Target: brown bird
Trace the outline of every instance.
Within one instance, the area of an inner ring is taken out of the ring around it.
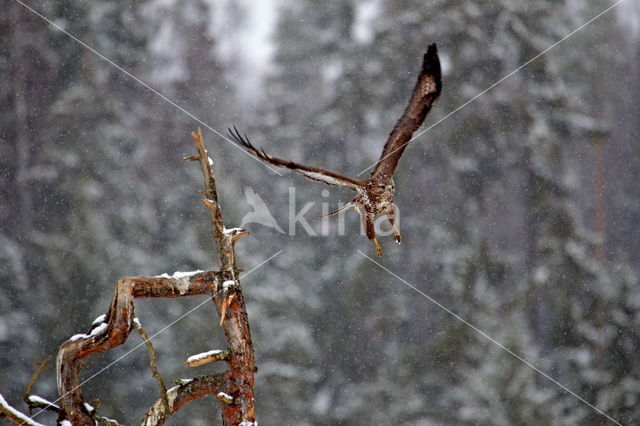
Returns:
[[[371,176],[367,180],[354,179],[326,169],[301,164],[269,155],[263,149],[259,150],[253,146],[246,135],[242,136],[236,128],[229,129],[230,136],[237,142],[245,147],[248,152],[268,164],[294,170],[313,180],[336,186],[347,188],[356,192],[355,198],[343,207],[326,216],[330,216],[351,208],[357,209],[361,216],[363,228],[368,238],[374,243],[377,256],[382,256],[382,250],[377,240],[374,225],[374,218],[385,213],[393,229],[396,242],[401,243],[401,235],[395,224],[397,208],[393,200],[395,188],[393,176],[399,160],[415,132],[423,123],[427,114],[438,99],[442,89],[441,70],[436,45],[432,43],[424,55],[422,68],[407,107],[390,134],[382,153]]]

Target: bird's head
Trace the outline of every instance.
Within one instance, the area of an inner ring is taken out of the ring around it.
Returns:
[[[377,194],[382,194],[389,193],[393,194],[395,190],[395,185],[392,178],[384,178],[371,182],[371,188],[370,186],[371,191]]]

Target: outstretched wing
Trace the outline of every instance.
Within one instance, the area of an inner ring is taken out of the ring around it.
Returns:
[[[263,149],[259,150],[253,146],[246,135],[241,135],[235,126],[228,129],[230,136],[238,143],[243,146],[248,152],[264,162],[279,167],[287,168],[298,172],[310,179],[330,185],[338,186],[348,188],[354,190],[361,186],[366,185],[366,181],[354,179],[319,167],[308,166],[268,155]]]
[[[436,45],[431,43],[423,58],[422,69],[408,105],[402,116],[396,124],[385,145],[380,159],[371,176],[377,176],[381,175],[392,176],[406,147],[411,140],[413,134],[422,124],[426,116],[439,97],[442,88],[441,75],[441,70]]]

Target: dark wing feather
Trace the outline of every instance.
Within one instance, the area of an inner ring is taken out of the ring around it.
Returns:
[[[408,105],[402,116],[396,124],[385,145],[380,159],[372,175],[377,177],[383,175],[392,176],[397,166],[398,162],[406,147],[411,140],[413,134],[423,123],[427,114],[438,99],[442,88],[441,75],[441,70],[436,45],[432,43],[424,55],[422,69]]]
[[[253,146],[246,135],[241,135],[235,126],[228,129],[230,135],[234,140],[245,148],[248,152],[264,162],[278,167],[287,168],[293,170],[302,174],[309,179],[325,183],[325,184],[349,188],[355,191],[357,187],[366,185],[366,181],[354,179],[319,167],[308,166],[291,161],[271,156],[262,149],[258,150],[255,146]]]

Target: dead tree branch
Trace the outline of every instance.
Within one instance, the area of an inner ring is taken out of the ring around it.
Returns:
[[[28,416],[9,405],[2,395],[0,393],[0,417],[6,417],[10,421],[16,424],[22,425],[33,426],[45,426],[33,420]]]
[[[227,381],[224,373],[218,373],[220,374],[198,377],[180,384],[167,390],[166,396],[171,408],[170,412],[164,411],[163,399],[158,399],[154,404],[147,412],[140,426],[158,426],[164,424],[170,415],[175,412],[188,403],[194,400],[207,395],[216,395],[227,386]]]
[[[204,145],[201,128],[197,133],[193,132],[192,137],[199,153],[191,159],[198,159],[204,179],[205,187],[203,202],[209,211],[213,227],[215,240],[217,245],[221,271],[224,277],[223,285],[217,287],[213,298],[220,317],[225,336],[228,343],[229,359],[228,357],[229,368],[226,373],[227,383],[225,393],[233,397],[233,403],[229,404],[223,402],[219,404],[222,411],[223,425],[236,425],[242,422],[255,423],[254,376],[256,369],[247,313],[243,295],[239,280],[234,251],[234,245],[237,240],[249,233],[238,228],[230,229],[225,228],[218,200],[216,182],[212,170],[213,163]]]
[[[148,277],[122,278],[117,282],[114,296],[107,314],[96,319],[87,333],[73,336],[61,345],[56,362],[61,409],[59,420],[69,420],[75,425],[93,425],[93,417],[86,409],[80,389],[79,373],[90,355],[108,350],[125,342],[134,327],[134,298],[174,297],[209,294],[212,288],[216,287],[222,278],[219,272],[203,272],[185,276]]]
[[[158,369],[157,364],[157,359],[153,345],[148,335],[144,330],[140,322],[136,319],[134,319],[134,324],[138,332],[146,345],[150,360],[150,365],[152,372],[153,377],[156,379],[161,390],[161,398],[165,410],[169,415],[171,412],[171,408],[168,401],[167,394],[167,388],[165,383]]]
[[[141,424],[148,426],[163,424],[169,416],[190,401],[205,395],[216,395],[222,414],[223,425],[253,424],[255,420],[254,405],[254,375],[256,370],[247,314],[243,295],[238,276],[239,272],[235,261],[234,246],[237,240],[249,233],[239,228],[226,229],[219,205],[215,179],[212,170],[213,163],[204,146],[201,130],[192,134],[198,153],[187,160],[199,161],[205,184],[203,202],[209,211],[220,264],[220,272],[209,272],[177,273],[172,276],[165,275],[153,277],[127,277],[119,280],[108,312],[95,320],[86,334],[75,335],[61,345],[56,361],[60,407],[58,419],[70,421],[73,425],[92,425],[97,420],[111,424],[117,422],[96,415],[96,410],[85,404],[80,388],[79,373],[91,355],[111,349],[124,343],[137,323],[134,312],[134,298],[173,297],[211,294],[220,318],[228,346],[227,350],[213,351],[205,354],[204,362],[193,362],[191,366],[201,365],[207,362],[226,360],[229,366],[226,372],[182,382],[177,386],[167,389],[157,369],[155,354],[149,338],[142,329],[138,328],[149,352],[152,370],[162,389],[160,398],[147,412]]]

